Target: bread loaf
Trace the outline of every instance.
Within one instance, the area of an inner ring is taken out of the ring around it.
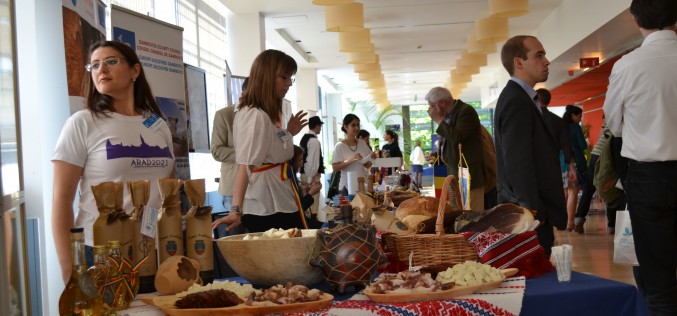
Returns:
[[[396,215],[400,220],[407,216],[412,215],[423,215],[429,217],[433,217],[437,216],[438,212],[438,208],[440,200],[436,198],[432,197],[423,196],[419,196],[405,200],[399,205],[396,211]],[[447,204],[445,206],[445,211],[451,210],[451,206]]]

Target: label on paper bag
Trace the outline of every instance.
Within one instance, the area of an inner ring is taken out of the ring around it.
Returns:
[[[142,221],[141,226],[141,232],[142,234],[155,239],[156,234],[157,220],[158,214],[158,210],[150,207],[146,205],[144,208]]]

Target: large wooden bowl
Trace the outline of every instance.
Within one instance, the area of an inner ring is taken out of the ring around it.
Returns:
[[[278,284],[285,284],[289,281],[295,284],[310,285],[315,284],[323,280],[323,275],[320,269],[309,265],[309,261],[314,257],[314,251],[317,240],[317,230],[302,230],[302,237],[277,239],[242,240],[245,235],[235,235],[221,238],[216,241],[218,247],[227,262],[236,273],[256,285],[270,286]],[[263,233],[255,233],[251,236],[261,235]]]

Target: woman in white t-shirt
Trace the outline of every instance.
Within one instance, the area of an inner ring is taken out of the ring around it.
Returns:
[[[228,215],[211,223],[214,228],[221,224],[228,225],[227,229],[231,230],[241,223],[251,232],[259,232],[274,228],[304,228],[305,223],[296,189],[290,176],[291,168],[288,163],[292,159],[294,148],[292,139],[308,122],[303,118],[307,113],[300,111],[290,118],[286,129],[282,129],[282,100],[294,81],[293,75],[297,72],[297,65],[293,58],[280,51],[267,49],[256,57],[251,68],[248,87],[242,94],[235,115],[233,129],[237,169],[236,173],[231,207]]]
[[[339,184],[339,191],[347,186],[348,176],[348,172],[353,173],[355,177],[366,177],[368,168],[372,166],[371,150],[366,142],[357,138],[360,128],[360,118],[351,113],[346,115],[343,120],[343,124],[341,129],[345,134],[345,139],[336,144],[333,155],[332,167],[334,171],[341,171],[341,176]]]
[[[148,206],[155,208],[161,207],[156,179],[174,177],[174,161],[172,137],[152,94],[138,56],[127,44],[111,41],[95,43],[90,49],[90,58],[85,70],[91,73],[84,86],[86,109],[73,114],[65,123],[52,158],[54,170],[52,212],[52,231],[63,279],[67,283],[72,271],[70,238],[69,229],[75,226],[84,228],[86,246],[93,246],[93,225],[99,214],[90,186],[109,181],[122,182],[133,180],[151,180],[151,190]],[[80,195],[77,216],[74,217],[73,204],[77,191]],[[125,194],[124,209],[129,210],[132,206],[129,194]]]

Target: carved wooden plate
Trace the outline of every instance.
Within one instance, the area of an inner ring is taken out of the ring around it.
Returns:
[[[469,286],[457,286],[448,290],[434,292],[416,293],[417,292],[407,293],[379,294],[374,293],[368,288],[364,290],[364,294],[371,300],[376,302],[387,303],[418,302],[444,300],[453,298],[459,296],[468,295],[480,291],[486,291],[496,288],[508,277],[515,275],[519,270],[515,268],[501,270],[503,274],[503,279],[499,281],[477,285]]]
[[[324,293],[318,301],[266,306],[250,306],[245,304],[241,304],[231,307],[211,308],[180,309],[175,307],[175,303],[179,298],[174,295],[152,297],[152,301],[147,299],[143,301],[150,301],[151,304],[159,308],[168,315],[187,316],[197,315],[201,316],[214,315],[241,315],[254,316],[284,313],[301,312],[318,310],[329,307],[334,298],[331,294]]]

